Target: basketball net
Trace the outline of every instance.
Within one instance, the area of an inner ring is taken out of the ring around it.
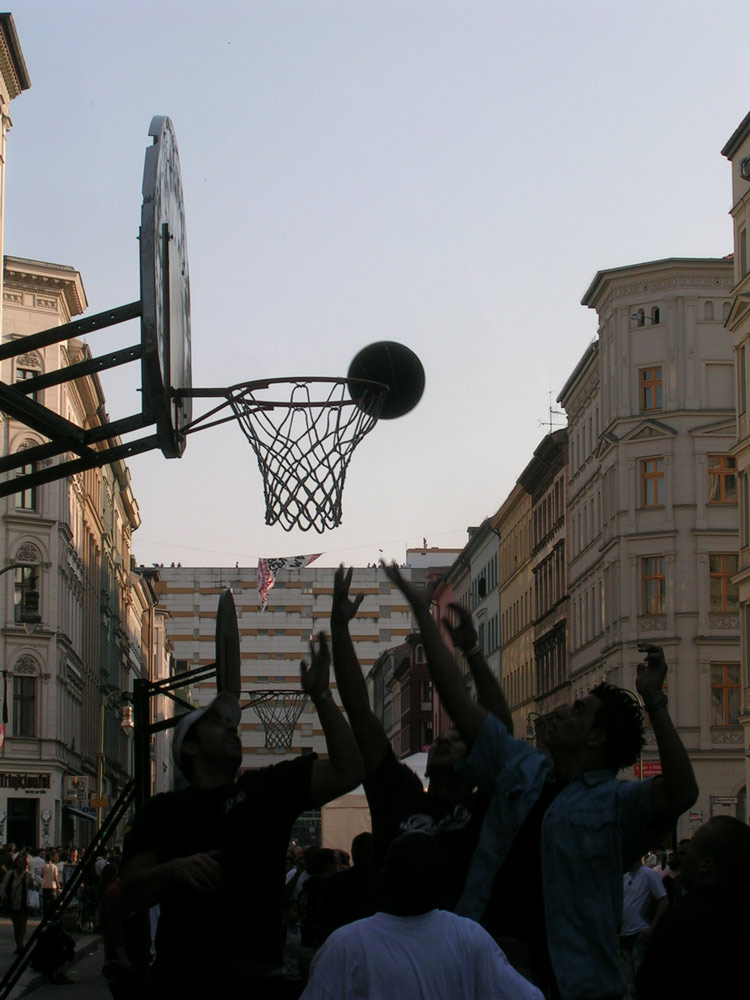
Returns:
[[[251,701],[251,706],[262,723],[265,735],[265,748],[291,750],[296,722],[307,704],[307,694],[300,690],[273,690],[264,692],[257,692],[257,700]]]
[[[265,521],[269,526],[279,523],[286,531],[296,527],[304,531],[314,528],[319,533],[340,526],[342,515],[342,498],[347,469],[354,449],[377,422],[388,387],[379,383],[369,383],[366,394],[357,404],[348,395],[349,380],[330,378],[271,379],[260,386],[256,383],[234,387],[228,400],[240,426],[254,449],[264,483]],[[263,395],[269,387],[291,386],[290,398],[286,401],[269,401]]]

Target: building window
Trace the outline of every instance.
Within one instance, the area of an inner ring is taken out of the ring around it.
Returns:
[[[16,370],[16,382],[21,382],[36,377],[41,374],[41,372],[30,368],[18,367]],[[26,394],[27,398],[39,402],[36,391],[32,393]]]
[[[433,692],[431,680],[421,680],[421,702],[423,705],[432,703]]]
[[[740,696],[739,664],[711,664],[711,697],[712,725],[718,726],[738,725]]]
[[[16,494],[15,505],[17,509],[33,511],[37,509],[37,487],[28,485],[22,490]],[[21,467],[16,474],[19,476],[24,476],[32,474],[35,468],[33,464],[28,464]]]
[[[732,577],[737,573],[738,563],[738,557],[736,553],[714,554],[709,555],[710,579],[710,612],[738,612],[738,590],[737,585],[732,583]]]
[[[708,502],[713,503],[737,503],[736,478],[736,458],[726,455],[708,455]]]
[[[654,306],[651,310],[651,324],[660,324],[660,311],[659,307]]]
[[[640,369],[640,407],[642,412],[659,411],[663,409],[662,378],[662,366]]]
[[[426,662],[425,661],[424,649],[422,645],[417,645],[415,655],[415,662],[420,663]]]
[[[737,354],[738,399],[739,403],[739,413],[745,413],[747,408],[747,378],[746,355],[746,345],[742,344],[738,349]]]
[[[24,566],[15,568],[14,593],[14,622],[20,623],[26,593],[31,589],[32,583],[36,577],[36,571],[35,567],[29,566]]]
[[[662,457],[642,460],[641,465],[641,504],[645,507],[664,505],[664,459]]]
[[[15,676],[13,686],[13,735],[19,737],[35,737],[35,678],[24,676]]]
[[[665,556],[655,556],[642,559],[642,603],[643,615],[664,614],[666,606]]]

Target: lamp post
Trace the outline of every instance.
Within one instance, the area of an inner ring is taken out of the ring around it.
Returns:
[[[104,750],[104,734],[105,706],[110,699],[116,696],[122,696],[120,727],[127,736],[134,729],[133,707],[130,701],[130,692],[119,690],[115,690],[106,695],[100,702],[100,736],[99,751],[97,761],[97,832],[101,827],[104,766],[105,755]]]

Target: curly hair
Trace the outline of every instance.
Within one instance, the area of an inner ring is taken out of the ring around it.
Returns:
[[[604,747],[605,765],[616,772],[636,762],[645,743],[643,712],[637,701],[624,689],[602,682],[589,692],[599,699],[601,703],[594,720],[594,727],[604,732],[606,736]]]

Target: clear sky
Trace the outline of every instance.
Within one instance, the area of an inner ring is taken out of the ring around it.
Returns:
[[[406,545],[463,546],[467,529],[498,509],[547,430],[548,408],[596,331],[596,315],[579,304],[596,270],[671,256],[720,257],[732,251],[729,165],[719,151],[750,107],[747,79],[750,3],[685,0],[216,0],[212,5],[184,0],[26,0],[11,7],[33,87],[11,104],[13,126],[7,145],[5,252],[73,266],[81,272],[92,313],[139,298],[137,241],[143,160],[151,116],[164,113],[173,120],[182,166],[191,278],[194,386],[213,386],[282,375],[344,375],[357,349],[381,338],[405,342],[421,356],[428,376],[424,399],[408,417],[379,424],[354,454],[347,479],[341,527],[322,535],[265,527],[261,478],[248,443],[234,424],[192,435],[183,459],[167,461],[157,451],[129,462],[143,523],[133,539],[138,562],[252,566],[258,558],[324,551],[323,563],[402,559]],[[139,367],[134,365],[103,377],[111,418],[138,408]],[[95,355],[136,342],[137,324],[90,338]]]

